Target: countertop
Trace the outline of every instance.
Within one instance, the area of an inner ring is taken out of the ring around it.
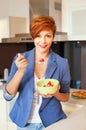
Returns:
[[[85,107],[81,109],[76,111],[69,116],[68,118],[55,123],[52,125],[44,129],[45,130],[86,130],[86,107]]]
[[[62,104],[65,109],[65,111],[68,112],[67,109],[71,112],[69,113],[65,113],[69,115],[68,116],[66,119],[61,120],[46,128],[43,130],[86,130],[86,99],[77,99],[72,97],[70,92],[70,98],[68,102],[64,103],[62,103]],[[71,92],[76,90],[77,91],[79,90],[75,89],[71,89]],[[75,108],[73,109],[71,111],[71,108]],[[71,104],[72,106],[72,107],[70,106]],[[65,108],[64,106],[65,106],[67,107]]]
[[[57,122],[52,125],[51,125],[43,130],[86,130],[86,99],[77,99],[72,97],[70,92],[70,96],[69,101],[64,103],[62,101],[62,106],[64,110],[68,117],[66,118],[68,119],[64,119]],[[3,88],[3,85],[0,85],[0,98],[3,98],[3,90],[2,92]],[[77,89],[71,89],[71,92],[76,90],[77,91],[79,90]]]

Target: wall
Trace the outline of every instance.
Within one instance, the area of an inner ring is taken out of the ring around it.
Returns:
[[[0,40],[1,42],[1,38],[4,37],[9,37],[10,35],[9,29],[9,25],[8,21],[10,20],[7,21],[8,18],[9,20],[9,16],[17,17],[21,17],[22,18],[23,17],[27,19],[26,24],[26,33],[30,32],[29,31],[29,0],[0,0],[0,4],[1,2],[0,7]]]
[[[68,39],[71,40],[78,40],[76,39],[81,40],[85,40],[86,38],[86,24],[85,26],[86,22],[86,0],[62,0],[62,31],[67,32],[68,32]]]
[[[27,19],[27,28],[26,32],[29,32],[29,0],[9,0],[9,15],[11,16],[22,17],[26,17]]]
[[[62,0],[62,13],[60,12],[56,10],[55,11],[54,4],[56,2],[60,2],[60,0],[49,0],[49,5],[46,6],[49,6],[50,4],[49,10],[50,8],[49,15],[50,15],[54,17],[56,21],[56,23],[58,26],[58,31],[60,31],[67,32],[68,34],[68,39],[71,40],[85,40],[86,38],[86,30],[85,26],[86,20],[85,13],[86,15],[86,0]],[[0,17],[5,16],[13,16],[26,17],[27,19],[27,32],[29,32],[29,0],[0,0],[0,3],[3,3],[1,4],[0,5]],[[62,15],[62,16],[61,18],[61,13]],[[61,22],[62,20],[62,24]],[[1,27],[0,29],[1,31]]]
[[[8,16],[17,17],[26,17],[27,19],[27,26],[26,33],[30,32],[29,31],[29,29],[30,17],[31,19],[30,14],[30,10],[28,10],[32,8],[32,13],[34,13],[34,14],[39,12],[41,14],[44,15],[44,14],[52,16],[55,20],[57,25],[57,31],[61,31],[62,30],[61,23],[61,11],[60,7],[58,10],[58,4],[62,3],[61,2],[61,0],[48,0],[46,3],[46,0],[42,1],[42,2],[31,0],[7,0],[9,1],[5,0],[0,0],[0,2],[3,4],[0,4],[0,15],[1,19],[3,17],[10,17]],[[1,39],[3,37],[7,37],[9,36],[10,38],[10,34],[3,34],[2,36],[1,32],[3,32],[3,29],[2,31],[0,27],[1,33],[0,31],[0,35]],[[8,27],[4,27],[4,25],[3,23],[4,32],[8,32],[6,31],[9,30]],[[31,4],[32,2],[33,6]],[[31,3],[28,2],[30,1]],[[57,7],[56,5],[57,2]],[[37,10],[38,12],[36,12]]]
[[[28,12],[29,8],[29,0],[0,0],[0,4],[1,2],[0,7],[0,17],[5,16],[14,16],[25,17],[29,17],[29,10]]]
[[[9,12],[9,0],[8,1],[6,0],[0,0],[0,4],[1,2],[0,7],[0,17],[7,16],[8,16]]]

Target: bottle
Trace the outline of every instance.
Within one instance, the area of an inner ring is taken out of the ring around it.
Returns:
[[[4,71],[4,80],[7,81],[8,75],[8,68],[5,68]]]
[[[76,88],[79,89],[81,88],[81,84],[80,80],[77,80],[76,83]]]

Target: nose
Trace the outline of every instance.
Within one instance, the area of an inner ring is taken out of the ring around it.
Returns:
[[[41,41],[43,44],[46,43],[46,38],[43,36],[41,39]]]

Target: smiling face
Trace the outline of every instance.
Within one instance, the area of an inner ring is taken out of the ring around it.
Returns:
[[[56,26],[55,22],[53,18],[49,16],[39,16],[37,17],[36,17],[31,21],[30,26],[30,33],[34,42],[34,43],[36,47],[36,53],[37,55],[41,55],[45,53],[48,54],[49,54],[49,51],[52,44],[52,42],[54,38],[56,30]]]
[[[52,44],[53,39],[54,37],[53,36],[53,32],[50,30],[48,30],[44,31],[46,30],[42,31],[32,40],[34,40],[35,48],[36,46],[36,51],[40,53],[48,53]]]

